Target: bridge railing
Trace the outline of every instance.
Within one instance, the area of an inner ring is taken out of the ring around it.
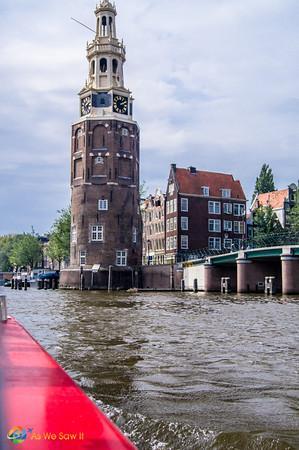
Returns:
[[[194,250],[185,251],[178,253],[176,258],[176,262],[183,262],[198,259],[204,259],[208,257],[220,255],[238,251],[259,248],[276,247],[292,245],[299,245],[299,232],[281,232],[279,233],[271,233],[267,235],[257,236],[253,238],[247,239],[241,239],[238,244],[233,244],[231,248],[227,248],[215,249],[205,248]]]

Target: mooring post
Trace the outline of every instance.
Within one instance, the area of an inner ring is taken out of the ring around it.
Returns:
[[[112,284],[112,266],[110,265],[109,264],[108,280],[108,292],[112,291],[111,290]]]
[[[28,285],[28,281],[26,277],[24,280],[24,290],[27,291]]]
[[[193,290],[196,294],[198,291],[198,280],[196,279],[194,279],[193,286]]]
[[[181,292],[184,292],[185,290],[185,281],[183,278],[181,281]]]
[[[0,321],[2,322],[6,322],[8,317],[7,316],[7,308],[6,297],[4,295],[0,295]]]

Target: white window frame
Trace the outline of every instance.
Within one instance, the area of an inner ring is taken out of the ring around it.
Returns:
[[[116,253],[116,266],[123,267],[127,266],[127,250],[117,250]]]
[[[91,242],[103,242],[104,238],[104,229],[103,225],[91,225],[90,234],[90,238]]]
[[[208,197],[210,194],[210,188],[207,186],[202,186],[201,188],[202,194],[203,196]]]
[[[208,210],[209,214],[221,214],[221,202],[217,201],[209,201],[208,204]]]
[[[175,199],[177,198],[173,199],[173,212],[176,212],[177,210],[177,199]]]
[[[243,221],[234,221],[234,232],[235,234],[239,234],[244,235],[245,233],[245,222]]]
[[[173,195],[175,186],[174,187],[174,183],[170,183],[168,189],[168,191],[169,195]]]
[[[232,226],[232,221],[228,220],[224,220],[223,223],[223,231],[232,231],[233,225]]]
[[[101,211],[107,211],[108,209],[108,200],[106,199],[99,199],[98,202],[98,210]]]
[[[209,249],[214,250],[221,250],[221,238],[219,237],[209,237]],[[217,242],[217,246],[216,244]]]
[[[229,238],[225,238],[223,241],[223,248],[226,249],[232,249],[232,243],[233,243],[232,239]]]
[[[221,233],[221,220],[219,219],[209,219],[208,224],[208,228],[209,232],[214,232]]]
[[[176,250],[177,248],[177,238],[175,235],[173,238],[173,249]]]
[[[245,206],[244,204],[234,203],[233,208],[234,206],[233,210],[234,216],[238,216],[241,217],[245,215]]]
[[[186,198],[181,198],[181,211],[184,212],[188,212],[189,208],[189,202],[188,200],[190,199]]]
[[[221,194],[222,198],[231,198],[231,189],[230,189],[225,188],[221,189]]]
[[[170,242],[169,237],[167,237],[166,242],[166,250],[169,250],[169,246]]]
[[[81,266],[85,266],[86,264],[87,253],[86,250],[80,250],[79,255],[79,265]]]
[[[188,250],[189,248],[189,242],[188,235],[181,235],[181,249],[184,250]]]
[[[189,227],[189,218],[185,216],[181,216],[181,230],[184,231],[188,231]]]
[[[232,203],[224,203],[223,206],[223,210],[224,214],[232,215],[233,208],[232,205],[233,207]]]

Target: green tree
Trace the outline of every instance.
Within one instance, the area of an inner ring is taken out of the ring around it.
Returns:
[[[253,197],[253,201],[257,194],[260,194],[274,191],[275,189],[274,179],[273,175],[272,170],[267,164],[263,164],[260,174],[257,178],[256,180],[254,192]]]
[[[5,236],[0,236],[0,271],[5,271],[3,272],[9,271],[12,269],[12,265],[10,261],[10,259],[14,245],[20,236],[18,235],[7,235]]]
[[[261,238],[265,238],[270,234],[283,232],[282,226],[276,214],[270,206],[265,207],[261,207],[257,208],[254,212],[253,222],[254,226],[254,236],[256,239]]]
[[[291,210],[288,217],[288,221],[291,231],[298,232],[299,232],[299,204],[296,204]]]
[[[70,240],[71,218],[71,213],[70,208],[58,211],[59,217],[55,221],[52,227],[49,240],[48,246],[46,252],[53,264],[56,260],[59,265],[59,271],[61,266],[62,261],[69,258],[70,252]]]
[[[32,235],[28,233],[24,233],[14,242],[12,250],[9,259],[10,263],[14,266],[19,267],[27,267],[32,268],[36,267],[41,260],[42,256],[42,252],[41,245],[37,237]]]

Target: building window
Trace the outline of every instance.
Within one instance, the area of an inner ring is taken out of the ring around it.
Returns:
[[[134,244],[137,243],[137,228],[135,227],[133,227],[132,236],[132,241]]]
[[[166,214],[169,214],[169,201],[167,201],[166,204]]]
[[[112,60],[113,73],[115,74],[117,73],[118,65],[118,61],[115,59]]]
[[[174,183],[170,183],[168,189],[168,191],[169,195],[173,195],[174,191]]]
[[[223,247],[226,249],[231,249],[232,247],[232,239],[224,239],[223,243]]]
[[[237,216],[243,216],[245,213],[245,205],[243,204],[234,204],[234,215]]]
[[[232,231],[232,221],[230,221],[224,220],[223,226],[223,230],[226,231]]]
[[[169,237],[167,237],[166,242],[166,250],[169,250],[170,241]]]
[[[244,222],[239,221],[235,221],[234,224],[234,233],[239,234],[244,234],[245,232],[245,226]]]
[[[176,212],[177,210],[177,199],[174,199],[173,202],[173,212]]]
[[[181,211],[184,212],[188,212],[188,198],[181,198]]]
[[[181,219],[181,230],[186,231],[188,231],[188,217],[186,217],[182,216]]]
[[[181,238],[181,249],[183,250],[187,250],[189,248],[188,241],[188,236],[186,235],[182,235]]]
[[[209,240],[209,249],[214,250],[221,250],[221,238],[215,237],[210,237]]]
[[[209,196],[209,187],[205,186],[203,186],[201,187],[202,195],[205,196]]]
[[[119,266],[127,266],[127,250],[120,250],[116,251],[116,265]]]
[[[79,262],[80,266],[82,266],[86,265],[86,260],[87,252],[85,250],[81,250],[79,254]]]
[[[242,240],[240,239],[233,239],[233,245],[235,250],[237,250],[241,249],[242,245]]]
[[[210,214],[220,214],[221,212],[221,206],[220,202],[213,201],[209,201],[208,204],[208,210]]]
[[[122,128],[122,136],[128,136],[129,134],[129,133],[128,129],[124,128]]]
[[[173,220],[173,228],[175,232],[177,229],[177,217],[174,217]]]
[[[210,232],[221,232],[221,220],[215,219],[209,219],[208,228]]]
[[[77,229],[75,225],[73,225],[71,229],[71,242],[75,244],[76,242],[77,244]]]
[[[169,232],[170,230],[170,221],[171,220],[167,219],[166,224],[166,231]]]
[[[101,58],[100,61],[100,71],[103,73],[107,72],[107,59],[105,58]]]
[[[231,189],[221,189],[221,194],[223,198],[230,198],[231,196]]]
[[[100,199],[98,202],[98,210],[108,210],[108,200],[106,199]]]
[[[224,203],[223,206],[223,212],[226,214],[232,214],[232,204],[230,203]]]
[[[177,247],[177,237],[175,237],[177,236],[173,237],[173,249],[175,249],[176,251]]]
[[[91,226],[91,241],[96,242],[102,242],[103,240],[103,226],[101,225],[95,225]]]

